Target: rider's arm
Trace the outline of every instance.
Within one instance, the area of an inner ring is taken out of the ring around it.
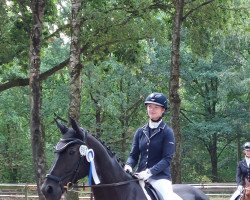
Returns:
[[[167,168],[170,168],[171,162],[172,159],[175,151],[175,140],[173,130],[170,128],[166,128],[163,133],[164,135],[164,136],[162,144],[162,156],[161,160],[150,169],[151,173],[154,175],[155,175],[161,172]]]
[[[241,167],[240,166],[241,162],[239,162],[236,170],[236,181],[237,185],[243,185],[242,178],[242,174]]]
[[[139,129],[138,129],[135,134],[133,139],[132,146],[129,156],[127,160],[126,165],[128,165],[132,167],[133,168],[137,165],[140,154],[139,145]]]

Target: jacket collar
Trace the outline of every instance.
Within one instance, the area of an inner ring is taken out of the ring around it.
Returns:
[[[246,165],[246,166],[250,167],[250,158],[249,158],[245,156],[245,160],[244,158]]]
[[[242,162],[243,166],[247,168],[250,168],[250,165],[249,167],[246,161],[246,159],[243,159]]]
[[[154,136],[158,133],[165,128],[166,124],[166,123],[162,121],[159,125],[154,131],[149,138],[149,128],[150,130],[148,123],[143,126],[142,128],[143,132],[149,140],[151,138]]]

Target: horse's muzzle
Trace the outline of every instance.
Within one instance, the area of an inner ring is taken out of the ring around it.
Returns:
[[[58,183],[47,179],[43,184],[41,188],[42,193],[43,193],[46,199],[47,200],[60,200],[62,195],[64,191],[62,191],[62,189]]]

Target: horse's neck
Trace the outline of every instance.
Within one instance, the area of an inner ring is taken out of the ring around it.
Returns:
[[[144,200],[145,198],[143,191],[137,183],[133,181],[132,182],[124,183],[124,181],[133,179],[132,177],[126,173],[114,157],[110,155],[105,146],[103,146],[95,137],[94,139],[92,135],[87,142],[88,147],[93,149],[95,154],[95,164],[97,171],[97,173],[101,181],[100,186],[103,185],[102,187],[93,188],[93,193],[96,200],[108,200],[112,199],[121,200]],[[112,184],[109,186],[105,186],[105,184]],[[116,185],[114,184],[119,183],[123,185]],[[135,192],[131,193],[132,189]]]
[[[98,175],[100,176],[101,182],[108,183],[117,182],[121,181],[126,180],[128,176],[126,174],[123,170],[122,168],[114,157],[111,157],[106,148],[95,138],[93,136],[89,136],[89,140],[87,141],[89,145],[89,148],[92,148],[94,151],[95,155],[94,159]]]

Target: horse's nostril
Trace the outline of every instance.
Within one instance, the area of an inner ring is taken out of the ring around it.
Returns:
[[[47,193],[51,193],[49,194],[53,193],[53,187],[51,186],[47,186],[47,190],[46,188]]]

